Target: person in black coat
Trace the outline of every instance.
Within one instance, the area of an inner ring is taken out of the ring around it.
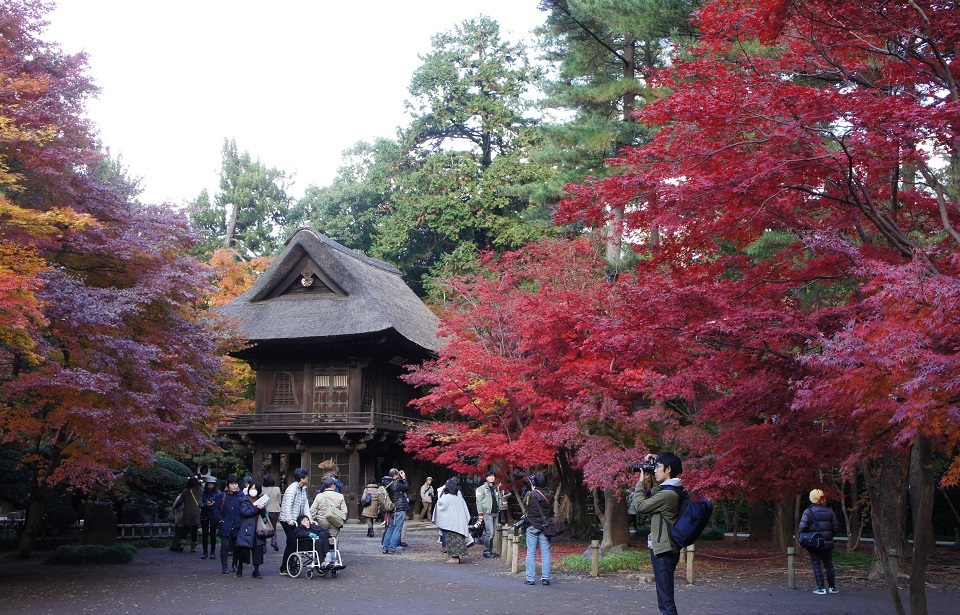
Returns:
[[[238,578],[243,577],[243,563],[253,563],[252,579],[263,579],[259,569],[263,562],[265,539],[257,536],[256,531],[258,518],[267,516],[263,504],[255,504],[261,494],[260,485],[252,480],[248,485],[245,496],[241,498],[239,511],[241,519],[234,550],[233,564]]]
[[[229,574],[227,562],[228,556],[233,554],[242,519],[240,509],[242,500],[247,498],[240,490],[239,480],[237,476],[231,474],[226,481],[226,487],[212,508],[213,518],[217,526],[217,535],[221,538],[220,558],[223,574]]]
[[[832,558],[832,551],[834,547],[833,537],[839,532],[839,521],[834,511],[825,506],[826,498],[823,492],[819,489],[815,489],[810,492],[809,497],[812,505],[803,512],[799,526],[799,532],[818,532],[824,540],[824,546],[820,549],[807,547],[818,588],[813,593],[823,595],[828,593],[835,594],[840,592],[836,587],[835,570]],[[829,589],[824,588],[824,568],[826,572],[826,581]]]
[[[311,540],[315,540],[316,548],[320,556],[321,563],[321,567],[326,567],[330,565],[332,552],[329,552],[329,543],[331,535],[328,530],[313,522],[309,515],[301,515],[298,520],[298,524],[294,534],[296,541],[306,541],[302,544],[298,544],[297,550],[309,550]]]

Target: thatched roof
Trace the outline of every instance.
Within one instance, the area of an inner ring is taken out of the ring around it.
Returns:
[[[248,340],[255,343],[306,341],[395,333],[426,350],[435,350],[440,345],[436,336],[438,319],[404,282],[399,271],[391,265],[362,255],[345,247],[325,236],[308,229],[299,229],[288,241],[284,250],[249,290],[219,309],[222,313],[237,320]]]

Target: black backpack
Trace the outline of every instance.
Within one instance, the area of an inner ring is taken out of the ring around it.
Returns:
[[[713,505],[709,500],[702,499],[692,500],[682,486],[675,486],[665,485],[660,488],[677,492],[680,497],[679,514],[676,522],[672,525],[668,524],[670,538],[674,545],[682,548],[694,543],[700,536],[712,517]]]

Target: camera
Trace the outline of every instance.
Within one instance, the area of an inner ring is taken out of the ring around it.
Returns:
[[[527,519],[525,515],[520,517],[520,518],[513,526],[514,530],[524,531],[525,527],[527,523]]]
[[[655,470],[655,461],[644,461],[642,462],[636,462],[631,465],[631,472],[636,473],[643,472],[649,474],[653,474]]]

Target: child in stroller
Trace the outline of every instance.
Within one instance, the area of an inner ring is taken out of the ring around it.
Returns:
[[[345,568],[339,552],[336,538],[331,536],[327,530],[312,522],[309,516],[301,515],[298,519],[298,524],[295,534],[297,545],[296,551],[290,555],[286,564],[289,576],[296,578],[305,570],[305,575],[309,580],[315,575],[324,576],[328,573],[335,578],[339,570]]]

